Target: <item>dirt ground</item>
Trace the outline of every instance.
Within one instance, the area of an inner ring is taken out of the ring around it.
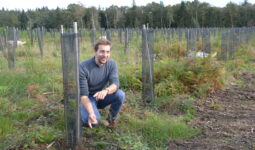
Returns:
[[[205,98],[197,101],[197,113],[194,120],[189,124],[201,129],[201,133],[195,137],[188,139],[180,141],[169,141],[169,150],[255,150],[255,74],[243,73],[241,77],[243,81],[243,84],[237,84],[233,83],[225,89],[221,91],[217,91]]]

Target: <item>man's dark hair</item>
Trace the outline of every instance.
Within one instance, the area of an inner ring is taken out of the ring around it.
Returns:
[[[105,39],[101,39],[99,40],[98,40],[94,46],[94,50],[97,51],[100,44],[101,45],[109,45],[111,48],[111,42]]]

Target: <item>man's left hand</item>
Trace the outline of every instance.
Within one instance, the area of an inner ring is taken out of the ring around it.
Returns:
[[[95,97],[97,101],[98,100],[103,100],[108,93],[108,90],[104,90],[100,91],[94,94],[93,97]]]

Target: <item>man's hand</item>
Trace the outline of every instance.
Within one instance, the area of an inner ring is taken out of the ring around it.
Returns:
[[[94,114],[90,114],[88,120],[88,124],[90,128],[92,128],[92,124],[97,124],[97,122],[96,115]]]
[[[108,93],[108,90],[104,90],[100,91],[94,94],[93,97],[95,97],[97,101],[98,100],[103,100]]]

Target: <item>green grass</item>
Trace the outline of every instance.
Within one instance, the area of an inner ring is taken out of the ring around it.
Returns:
[[[238,48],[235,53],[235,59],[224,62],[212,58],[200,59],[188,59],[183,57],[186,47],[186,41],[180,43],[175,39],[179,38],[175,36],[171,43],[166,43],[160,35],[157,35],[154,45],[154,52],[160,57],[155,59],[154,70],[155,91],[156,97],[154,102],[145,106],[141,97],[142,82],[141,41],[135,37],[130,41],[128,53],[124,54],[124,42],[120,43],[114,36],[111,57],[117,62],[119,69],[121,87],[126,93],[126,103],[119,117],[117,130],[110,130],[101,126],[89,130],[83,127],[83,144],[92,148],[101,149],[110,149],[110,147],[117,147],[121,149],[142,150],[162,150],[167,148],[168,141],[172,139],[180,139],[191,138],[200,133],[200,130],[189,126],[187,123],[193,119],[196,112],[195,102],[197,97],[204,97],[210,92],[222,88],[229,78],[236,80],[240,76],[243,71],[254,71],[255,65],[250,61],[255,59],[255,47],[254,42],[248,45],[244,45]],[[9,70],[7,62],[0,52],[0,123],[0,150],[12,146],[17,149],[32,149],[45,148],[45,145],[65,138],[64,107],[62,102],[63,96],[62,66],[61,62],[60,39],[53,39],[47,34],[45,38],[44,48],[45,56],[41,58],[38,46],[38,42],[34,40],[34,45],[30,46],[26,33],[23,33],[21,39],[27,41],[27,44],[17,49],[17,66],[16,70]],[[94,53],[91,47],[90,39],[86,37],[80,45],[80,61],[93,56]],[[220,37],[212,38],[212,51],[220,52]],[[47,100],[47,102],[40,102],[37,94],[43,95]],[[106,119],[107,111],[102,111],[102,117]],[[219,109],[217,104],[209,106],[213,109]],[[31,94],[27,87],[35,86]],[[197,43],[199,51],[201,48],[201,43]]]
[[[167,141],[170,139],[181,139],[191,137],[199,133],[199,129],[194,129],[186,125],[185,122],[180,119],[172,117],[169,117],[169,115],[159,113],[151,112],[145,112],[145,116],[142,117],[144,118],[139,118],[132,116],[129,121],[126,125],[127,130],[136,133],[142,137],[141,140],[146,143],[147,143],[150,148],[153,149],[162,148],[166,148]]]
[[[11,122],[10,118],[5,117],[1,117],[0,120],[1,121],[0,128],[0,136],[1,136],[0,140],[1,138],[6,136],[14,131],[13,129],[12,120]]]
[[[6,72],[2,72],[0,75],[0,84],[3,89],[4,86],[5,91],[4,93],[2,92],[3,95],[1,96],[9,95],[14,98],[12,99],[15,100],[22,95],[23,97],[26,92],[26,86],[29,80],[25,73],[13,71],[8,71]]]
[[[25,100],[21,101],[18,103],[19,107],[26,108],[32,108],[30,107],[35,106],[35,102],[31,99],[23,99]]]
[[[139,117],[135,116],[132,114],[126,113],[121,116],[121,120],[118,123],[118,128],[112,131],[101,126],[88,130],[90,129],[83,128],[84,132],[83,134],[85,137],[87,142],[83,143],[84,145],[91,146],[95,147],[99,149],[106,149],[113,145],[122,149],[126,149],[137,150],[135,149],[151,150],[166,149],[168,140],[173,139],[179,139],[188,138],[194,136],[200,132],[200,130],[192,128],[187,126],[184,119],[181,116],[180,118],[172,117],[166,114],[158,114],[160,113],[145,111],[147,112],[140,112]]]

